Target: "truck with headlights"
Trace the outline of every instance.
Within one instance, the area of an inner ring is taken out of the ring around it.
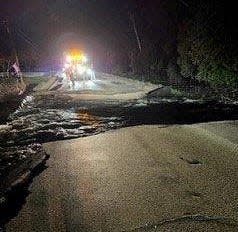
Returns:
[[[95,74],[93,70],[92,65],[89,61],[87,57],[82,53],[78,51],[72,51],[66,55],[66,58],[63,71],[64,75],[64,76],[67,80],[69,82],[74,86],[76,82],[80,82],[91,81],[95,80]]]

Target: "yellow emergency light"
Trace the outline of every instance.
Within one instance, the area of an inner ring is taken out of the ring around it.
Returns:
[[[71,49],[68,54],[66,58],[67,60],[67,62],[78,61],[82,61],[80,62],[86,63],[88,61],[86,56],[83,53],[83,52],[77,49]]]

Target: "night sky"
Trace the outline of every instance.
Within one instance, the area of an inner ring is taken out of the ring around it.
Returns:
[[[69,47],[78,46],[88,53],[93,55],[104,50],[121,48],[126,50],[130,45],[130,41],[134,39],[129,21],[126,1],[118,0],[110,1],[112,0],[49,0],[11,0],[9,1],[2,1],[1,6],[1,18],[8,19],[12,29],[17,46],[26,47],[31,47],[44,57],[54,57],[58,56]]]
[[[7,0],[0,0],[1,4],[0,16],[1,20],[7,19],[9,23],[17,50],[21,54],[34,51],[39,60],[46,60],[60,59],[65,50],[72,47],[79,47],[95,60],[102,60],[103,55],[109,51],[113,51],[117,54],[121,53],[125,54],[136,47],[136,40],[131,21],[129,16],[129,12],[136,12],[137,16],[137,22],[139,34],[143,35],[144,41],[152,42],[156,41],[160,44],[165,44],[168,40],[172,44],[176,44],[176,33],[175,20],[181,20],[177,17],[185,17],[189,7],[190,9],[195,6],[199,0],[186,1],[182,0],[96,0]],[[234,19],[231,17],[228,23],[230,25],[234,24]],[[229,10],[229,15],[235,7],[231,6]],[[189,6],[185,6],[188,2]]]

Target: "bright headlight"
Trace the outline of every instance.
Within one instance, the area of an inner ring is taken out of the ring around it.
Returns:
[[[69,55],[67,55],[66,58],[66,62],[70,63],[72,60],[71,56]]]
[[[77,72],[78,70],[79,74],[83,74],[86,70],[86,68],[84,66],[80,65],[77,66]]]
[[[66,69],[70,67],[70,64],[66,63],[65,62],[64,68]]]
[[[93,70],[89,68],[86,70],[86,71],[88,75],[92,76],[93,74]]]
[[[82,55],[81,59],[83,63],[87,63],[88,61],[87,57],[84,55]]]

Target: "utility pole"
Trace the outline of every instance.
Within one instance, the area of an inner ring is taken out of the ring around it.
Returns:
[[[184,6],[189,7],[189,4],[183,0],[177,0],[184,5]]]
[[[138,46],[139,51],[141,52],[142,50],[142,46],[140,38],[138,32],[136,25],[136,23],[135,18],[133,14],[130,14],[130,18],[132,22],[133,27],[135,34]]]
[[[136,24],[136,22],[135,17],[133,13],[130,13],[130,17],[132,24],[136,39],[139,52],[139,57],[142,53],[142,45],[140,37],[138,31]],[[142,74],[141,81],[144,82],[144,78]],[[144,86],[143,87],[144,89]]]

